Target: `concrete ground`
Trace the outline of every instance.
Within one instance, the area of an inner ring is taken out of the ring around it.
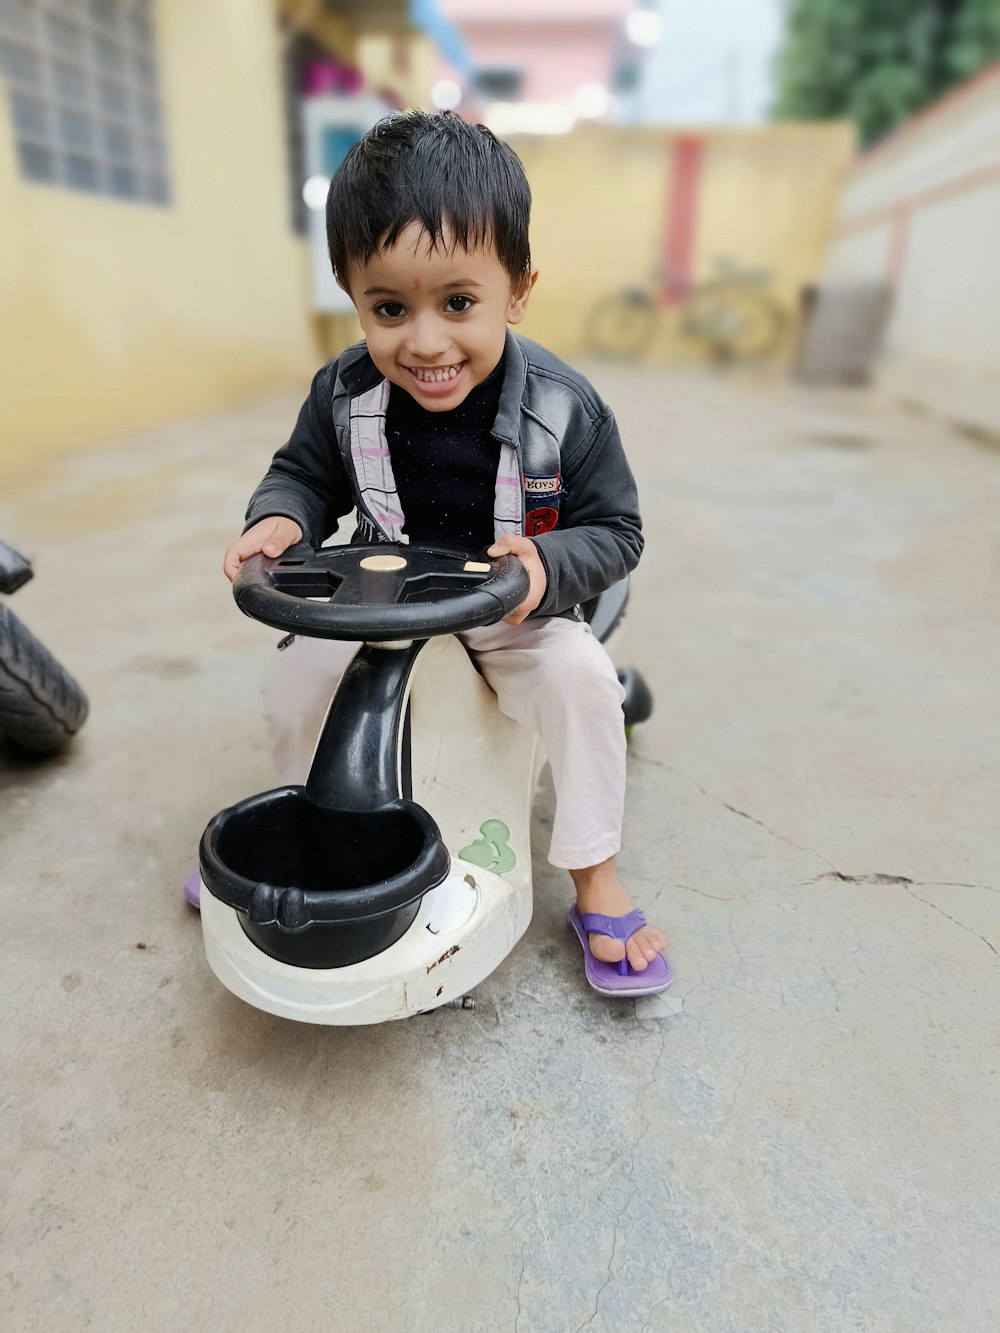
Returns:
[[[243,502],[298,406],[290,398],[160,429],[110,449],[5,478],[0,534],[36,558],[37,577],[13,606],[87,685],[93,716],[64,758],[31,764],[1,745],[3,927],[1,1327],[19,1331],[271,1330],[759,1333],[990,1331],[1000,1328],[997,1033],[1000,980],[998,519],[1000,456],[939,426],[854,398],[802,397],[786,389],[593,368],[619,415],[639,479],[649,542],[615,658],[641,666],[656,693],[657,713],[633,741],[623,872],[652,917],[671,931],[672,1002],[609,1003],[585,988],[578,946],[564,924],[570,884],[543,861],[552,793],[538,799],[535,920],[513,956],[477,991],[477,1006],[356,1031],[298,1026],[245,1007],[213,980],[202,955],[198,920],[179,896],[203,826],[215,810],[272,783],[257,690],[275,635],[238,616],[220,572],[221,551],[240,525]]]

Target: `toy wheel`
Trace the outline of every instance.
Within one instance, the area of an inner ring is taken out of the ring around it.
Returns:
[[[81,687],[45,647],[7,607],[0,605],[0,729],[21,747],[38,753],[54,752],[64,747],[83,724],[88,712],[88,701]]]

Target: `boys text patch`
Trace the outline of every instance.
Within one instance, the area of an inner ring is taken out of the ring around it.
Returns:
[[[537,476],[525,475],[525,536],[534,537],[553,530],[558,524],[560,507],[562,498],[561,473],[550,476]]]

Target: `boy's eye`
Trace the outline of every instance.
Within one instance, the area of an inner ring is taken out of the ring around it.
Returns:
[[[452,313],[464,313],[472,308],[475,303],[471,298],[463,295],[457,295],[449,298],[446,304],[446,308]]]
[[[392,319],[398,318],[403,312],[403,307],[401,303],[395,302],[381,302],[373,309],[376,315]]]

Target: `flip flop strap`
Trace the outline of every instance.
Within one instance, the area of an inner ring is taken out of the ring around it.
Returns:
[[[646,924],[646,920],[641,909],[634,909],[625,915],[616,917],[598,913],[580,913],[581,922],[586,932],[605,935],[615,939],[626,941],[636,931]]]

